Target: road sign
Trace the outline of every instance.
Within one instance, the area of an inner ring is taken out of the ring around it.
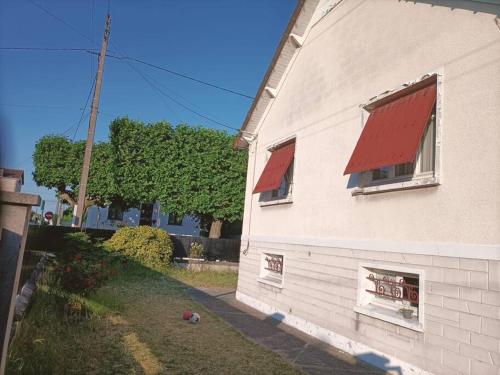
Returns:
[[[45,207],[45,200],[42,200],[41,202],[40,209],[42,211],[42,213]]]
[[[50,221],[53,217],[54,216],[53,212],[49,211],[47,212],[46,212],[44,216],[46,220]]]

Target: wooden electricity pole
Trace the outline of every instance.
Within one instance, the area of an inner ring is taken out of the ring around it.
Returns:
[[[95,131],[100,95],[105,58],[109,40],[111,19],[110,15],[108,13],[106,21],[106,26],[102,45],[99,57],[98,69],[97,73],[95,89],[91,110],[88,133],[86,144],[79,189],[79,193],[76,211],[73,220],[73,225],[81,229],[83,218],[88,178]]]

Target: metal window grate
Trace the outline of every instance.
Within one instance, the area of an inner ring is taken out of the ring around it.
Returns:
[[[381,278],[376,277],[373,273],[366,278],[374,282],[374,290],[365,289],[367,292],[381,297],[389,298],[394,300],[407,301],[413,304],[419,304],[419,286],[415,284],[407,282],[407,279],[403,278],[399,281],[392,280],[388,277],[384,276]]]
[[[265,260],[267,263],[267,267],[264,268],[267,270],[276,273],[282,274],[283,272],[283,256],[281,255],[270,254],[266,254]]]

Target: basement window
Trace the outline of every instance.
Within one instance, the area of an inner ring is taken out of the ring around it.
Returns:
[[[424,283],[424,271],[416,269],[411,269],[403,267],[371,264],[360,265],[358,276],[358,287],[356,312],[379,319],[417,331],[423,331],[424,313],[423,309]]]
[[[284,264],[284,254],[269,253],[263,252],[261,255],[260,269],[260,273],[258,281],[262,283],[267,284],[281,288],[283,286]]]

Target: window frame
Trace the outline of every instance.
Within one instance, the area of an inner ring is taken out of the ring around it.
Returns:
[[[272,152],[291,143],[295,143],[295,148],[294,157],[284,176],[283,175],[280,187],[281,188],[270,191],[260,192],[258,200],[261,207],[293,203],[293,189],[295,181],[296,167],[295,163],[297,151],[297,138],[295,134],[277,141],[276,141],[266,146],[266,154],[265,166],[272,155]],[[286,190],[286,194],[278,194],[282,189]],[[287,183],[286,180],[287,176],[291,177],[291,181]]]
[[[273,250],[269,251],[264,251],[264,250],[260,253],[259,274],[257,281],[260,283],[269,285],[278,288],[282,289],[284,287],[284,283],[286,268],[286,255],[282,252]],[[272,277],[274,273],[267,268],[267,264],[266,257],[271,256],[281,257],[282,261],[281,272],[281,277]]]
[[[435,138],[436,132],[435,109],[434,109],[423,136],[416,157],[415,162],[406,163],[387,166],[372,170],[360,173],[361,177],[360,181],[361,187],[367,187],[387,184],[397,182],[409,181],[423,178],[434,177],[435,163]],[[420,171],[424,162],[424,157],[431,157],[433,166],[431,171]],[[404,166],[412,164],[412,173],[397,175],[396,173],[398,166]],[[427,139],[430,130],[432,130],[432,135],[430,135],[430,142],[432,142],[432,146],[429,151],[429,155],[423,154],[424,143]],[[388,173],[388,177],[377,179],[374,177],[375,171],[386,170]]]
[[[419,332],[423,332],[425,327],[425,270],[417,268],[404,267],[392,264],[374,263],[360,263],[358,267],[358,280],[356,305],[354,309],[355,312],[381,320]],[[417,311],[417,320],[412,320],[405,319],[397,310],[405,304],[395,300],[391,303],[383,297],[367,292],[366,289],[374,288],[373,281],[367,279],[369,275],[374,273],[374,270],[380,270],[389,273],[399,274],[399,278],[403,274],[409,274],[418,276],[418,282],[419,296],[418,307],[412,307],[412,309]]]
[[[184,217],[180,218],[180,222],[179,224],[179,219],[176,215],[172,213],[168,213],[167,220],[167,225],[172,226],[182,226]],[[172,217],[175,219],[171,220],[171,218]]]
[[[414,165],[414,171],[412,175],[395,176],[395,170],[397,165],[386,166],[378,169],[387,168],[389,174],[388,178],[377,180],[373,179],[373,174],[374,170],[358,173],[359,179],[359,185],[351,190],[352,196],[361,195],[366,195],[385,192],[418,188],[437,186],[441,184],[441,143],[442,121],[442,87],[443,75],[441,71],[437,71],[425,75],[419,79],[405,84],[380,96],[373,98],[368,102],[361,105],[361,127],[365,126],[370,113],[367,108],[373,107],[378,102],[384,99],[388,96],[393,95],[433,76],[436,76],[436,103],[431,118],[434,136],[433,139],[433,160],[434,168],[432,171],[418,172],[421,168],[423,157],[422,152],[423,144],[429,128],[429,126],[426,127],[426,132],[422,138]]]

